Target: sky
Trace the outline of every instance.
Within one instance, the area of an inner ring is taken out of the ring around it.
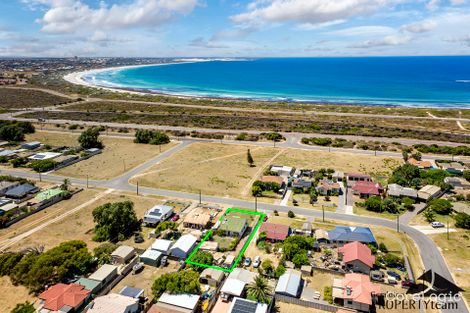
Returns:
[[[0,0],[0,56],[51,57],[286,57],[344,56],[459,55],[470,55],[470,0],[205,0]]]

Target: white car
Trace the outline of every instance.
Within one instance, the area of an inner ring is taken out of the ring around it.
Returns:
[[[442,223],[440,222],[432,222],[431,225],[433,228],[442,228],[446,226]]]
[[[254,268],[258,268],[259,267],[261,263],[261,259],[260,256],[256,256],[253,261],[253,266]]]

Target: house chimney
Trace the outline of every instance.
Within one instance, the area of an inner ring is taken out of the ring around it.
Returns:
[[[346,292],[347,296],[351,296],[352,292],[352,287],[350,286],[346,286]]]

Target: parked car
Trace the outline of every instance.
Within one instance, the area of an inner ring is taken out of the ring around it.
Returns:
[[[433,228],[442,228],[446,226],[442,223],[440,222],[432,222],[431,225]]]
[[[132,274],[137,274],[142,271],[144,267],[144,263],[140,262],[138,263],[137,263],[133,266],[132,270]]]
[[[401,280],[401,276],[397,273],[393,271],[390,270],[388,271],[387,272],[388,275],[393,277],[397,280]]]
[[[135,233],[134,236],[134,242],[136,243],[140,243],[144,242],[144,238],[143,238],[142,234],[138,233]]]
[[[397,284],[397,279],[393,276],[389,275],[387,278],[388,285],[389,284]]]
[[[251,258],[249,257],[248,257],[244,259],[244,261],[243,265],[246,267],[250,266],[251,262]]]
[[[160,266],[163,267],[167,265],[167,256],[163,256],[160,263]]]
[[[179,220],[180,216],[177,214],[175,214],[171,219],[171,221],[175,222]]]
[[[268,216],[266,215],[263,220],[263,222],[266,222],[268,220]]]
[[[260,256],[256,256],[254,259],[253,263],[253,267],[256,268],[258,268],[259,267],[261,263],[261,259]]]
[[[412,280],[406,279],[407,280],[403,280],[401,284],[403,288],[409,288],[415,285],[415,284]]]

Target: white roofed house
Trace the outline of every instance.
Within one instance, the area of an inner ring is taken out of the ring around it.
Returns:
[[[418,198],[421,200],[428,201],[439,197],[442,193],[442,191],[440,187],[433,185],[426,185],[418,191]]]
[[[117,277],[118,273],[118,267],[114,265],[104,264],[98,269],[98,270],[89,276],[88,279],[89,279],[100,282],[100,288],[102,288],[109,284],[111,282]]]
[[[167,220],[173,213],[173,207],[165,205],[157,205],[146,211],[143,222],[148,225],[155,225],[159,223],[160,222]]]
[[[168,255],[170,251],[170,249],[173,243],[171,242],[173,241],[162,239],[158,239],[152,244],[151,249],[157,251],[158,251],[165,255]]]
[[[193,294],[175,294],[163,293],[158,300],[158,301],[154,306],[157,312],[170,312],[174,313],[178,312],[185,313],[192,313],[196,312],[199,302],[200,296]]]
[[[111,257],[113,261],[114,264],[124,264],[131,260],[136,254],[136,250],[132,247],[123,245],[124,246],[119,246],[116,250],[111,253]]]
[[[298,298],[301,292],[302,283],[301,272],[299,271],[290,269],[285,272],[279,279],[275,289],[275,293],[288,296]]]
[[[135,313],[139,312],[139,303],[137,299],[119,294],[112,293],[107,295],[106,295],[95,298],[91,307],[86,313]]]
[[[195,236],[188,234],[181,236],[172,247],[170,250],[170,254],[175,257],[182,259],[186,258],[194,248],[196,245],[197,239]]]
[[[244,292],[246,285],[252,283],[257,275],[256,273],[243,269],[239,268],[235,268],[229,275],[225,281],[220,291],[222,295],[222,299],[229,300],[227,299],[231,296],[241,297]]]

